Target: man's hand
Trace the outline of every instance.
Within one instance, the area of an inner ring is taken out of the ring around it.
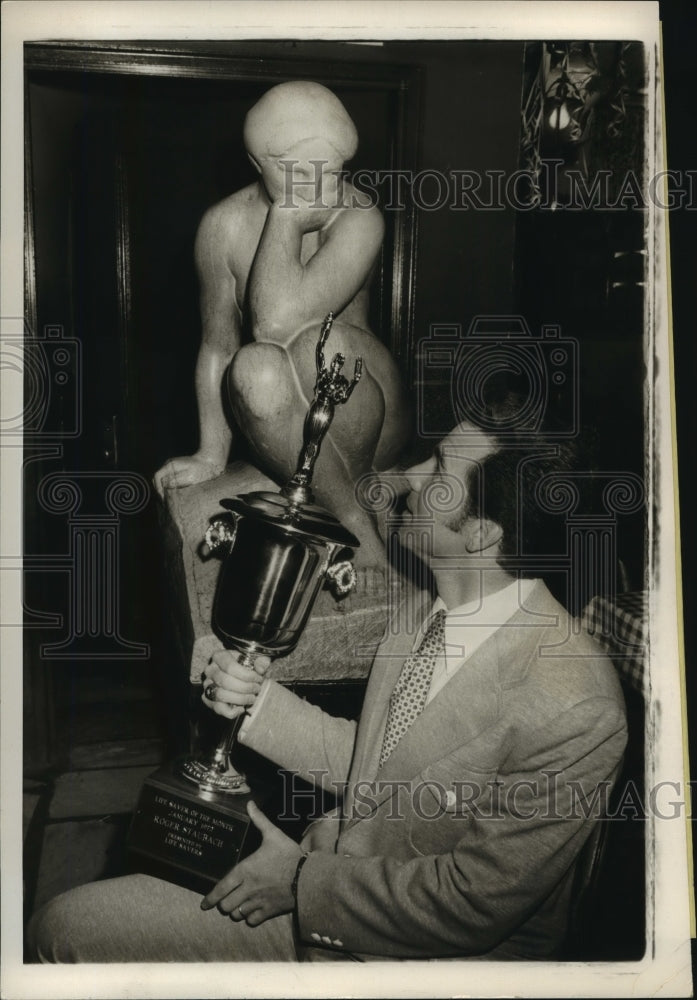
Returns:
[[[245,920],[249,926],[257,926],[272,917],[293,911],[295,902],[291,888],[298,862],[302,854],[300,847],[276,827],[258,808],[254,803],[250,802],[247,807],[250,818],[262,835],[262,843],[258,850],[233,868],[207,895],[200,904],[205,911],[217,905],[221,913],[228,915],[235,921]]]
[[[230,719],[235,719],[254,703],[259,692],[264,675],[270,663],[270,658],[262,655],[256,656],[253,669],[240,663],[240,654],[227,649],[221,649],[213,654],[209,663],[205,670],[203,702],[216,713]],[[215,685],[214,698],[210,700],[205,693],[211,683]]]
[[[153,481],[159,495],[163,498],[165,488],[180,487],[193,485],[213,479],[224,471],[225,464],[219,464],[195,454],[169,460],[164,466],[155,473]]]

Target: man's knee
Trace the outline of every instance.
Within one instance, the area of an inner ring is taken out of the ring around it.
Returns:
[[[75,949],[81,935],[80,930],[79,907],[74,897],[78,892],[74,890],[57,897],[45,904],[32,918],[27,929],[28,961],[50,963],[70,963],[79,961]]]

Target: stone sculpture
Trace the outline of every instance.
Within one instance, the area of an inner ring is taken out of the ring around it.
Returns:
[[[201,442],[195,455],[172,459],[155,475],[158,490],[195,484],[214,478],[224,470],[237,433],[245,436],[260,469],[282,484],[293,473],[315,380],[317,335],[328,312],[335,316],[327,351],[349,358],[363,357],[363,372],[350,407],[339,408],[315,469],[314,490],[317,502],[330,510],[362,542],[357,564],[381,566],[385,553],[371,514],[356,500],[354,486],[364,473],[392,468],[405,442],[409,425],[406,401],[395,361],[368,325],[368,288],[380,251],[385,226],[379,209],[349,183],[342,166],[354,155],[358,140],[354,124],[336,95],[316,82],[286,82],[267,91],[248,113],[244,127],[244,145],[260,179],[208,209],[200,225],[194,249],[201,288],[202,342],[195,371]],[[224,404],[226,394],[234,420],[228,421]]]

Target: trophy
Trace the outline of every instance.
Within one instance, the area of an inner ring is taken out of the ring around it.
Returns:
[[[351,382],[342,373],[345,357],[337,353],[327,367],[323,352],[334,320],[331,312],[323,323],[316,351],[317,376],[312,403],[305,418],[302,449],[294,477],[277,493],[262,491],[219,501],[225,512],[213,518],[206,534],[207,549],[223,557],[213,607],[213,629],[226,647],[241,653],[241,663],[252,668],[259,653],[274,658],[288,654],[296,647],[321,586],[328,582],[338,598],[354,588],[357,575],[349,558],[360,543],[330,512],[315,504],[311,488],[313,469],[336,406],[347,402],[362,374],[362,359],[357,357]],[[252,789],[232,761],[243,714],[233,721],[212,753],[181,759],[166,765],[145,780],[129,832],[128,848],[150,861],[150,867],[160,876],[205,892],[257,844],[256,832],[246,812],[250,797],[258,803],[264,799],[264,789]],[[214,698],[213,685],[207,685],[206,695]]]

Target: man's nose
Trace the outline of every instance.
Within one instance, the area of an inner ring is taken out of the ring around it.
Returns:
[[[417,465],[415,465],[405,470],[404,475],[414,492],[419,492],[424,484],[424,480],[435,471],[436,461],[434,455],[427,460]]]

